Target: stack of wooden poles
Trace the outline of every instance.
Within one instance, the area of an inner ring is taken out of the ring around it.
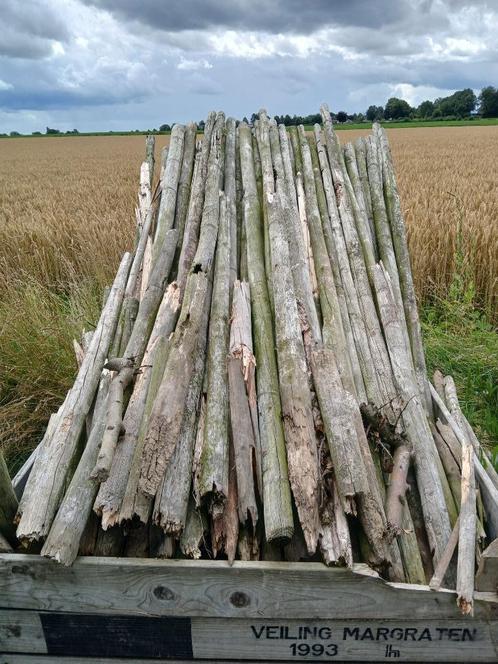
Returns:
[[[174,125],[168,148],[162,151],[158,185],[154,183],[154,138],[149,136],[141,169],[135,250],[124,255],[95,329],[75,344],[80,372],[59,411],[51,417],[44,437],[13,486],[26,485],[19,502],[5,482],[0,524],[5,547],[21,546],[69,566],[79,554],[267,560],[321,560],[329,565],[367,564],[389,580],[456,587],[461,610],[471,612],[475,566],[485,541],[498,536],[498,476],[461,411],[452,377],[436,376],[434,387],[428,382],[401,204],[386,133],[376,124],[371,135],[340,147],[327,106],[321,107],[322,121],[312,132],[278,125],[262,110],[254,127],[211,112],[198,142],[196,125]]]

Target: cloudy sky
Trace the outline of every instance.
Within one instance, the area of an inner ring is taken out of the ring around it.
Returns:
[[[46,126],[84,131],[152,128],[164,123],[202,119],[210,109],[220,109],[239,118],[265,106],[271,114],[307,114],[317,111],[320,103],[327,100],[333,110],[364,111],[369,104],[384,104],[389,96],[401,96],[414,105],[468,86],[478,90],[486,84],[498,85],[498,0],[41,0],[1,0],[0,27],[0,132],[45,130]]]

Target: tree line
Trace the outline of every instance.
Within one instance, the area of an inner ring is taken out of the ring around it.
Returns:
[[[343,111],[331,114],[334,122],[341,123],[351,122],[356,123],[379,121],[440,120],[455,120],[469,118],[477,115],[483,118],[498,118],[498,89],[493,86],[483,87],[478,96],[469,88],[457,91],[451,95],[433,100],[425,100],[416,107],[410,105],[406,100],[395,97],[389,98],[384,106],[370,105],[365,113],[357,113],[349,114]],[[306,115],[274,115],[276,122],[287,126],[310,125],[321,122],[320,113]],[[160,124],[159,129],[150,129],[145,132],[141,130],[133,130],[129,133],[147,133],[170,132],[175,123],[168,124]],[[54,128],[46,127],[45,135],[76,135],[80,132],[76,129],[64,132]],[[249,124],[253,124],[258,118],[258,113],[253,113],[250,118],[244,117],[244,121]],[[200,131],[204,130],[204,119],[196,123]],[[20,136],[20,132],[12,131],[9,136]],[[38,130],[31,135],[43,135]],[[124,132],[108,132],[112,133],[126,133]],[[8,134],[0,134],[1,137]]]

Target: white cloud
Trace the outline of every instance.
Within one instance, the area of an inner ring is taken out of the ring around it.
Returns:
[[[211,69],[214,67],[207,59],[203,58],[197,60],[191,59],[187,59],[182,57],[180,61],[177,65],[177,69],[181,70],[192,71],[200,70],[205,69]]]
[[[0,79],[0,90],[6,91],[4,90],[9,90],[13,89],[14,86],[12,84]]]

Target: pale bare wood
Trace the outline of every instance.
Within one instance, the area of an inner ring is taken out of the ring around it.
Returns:
[[[475,453],[471,443],[466,436],[462,445],[461,486],[461,502],[459,518],[460,526],[458,545],[457,584],[457,604],[464,615],[472,613],[473,609],[474,580],[475,568],[476,526],[476,500],[475,479],[473,461]]]
[[[178,182],[174,226],[178,231],[178,242],[180,250],[183,243],[183,239],[190,198],[191,188],[193,180],[197,126],[195,123],[189,123],[186,127],[184,137],[184,145],[182,163]],[[164,179],[165,183],[168,180]]]
[[[15,516],[18,508],[18,500],[13,488],[8,468],[1,449],[0,450],[0,533],[12,543],[15,542],[15,533],[16,529],[14,523]]]
[[[386,506],[386,515],[391,536],[397,536],[402,533],[403,515],[403,510],[405,503],[405,494],[408,489],[407,480],[407,475],[411,460],[412,454],[411,450],[408,445],[400,445],[394,450],[393,459],[393,467],[390,478],[390,482],[387,489]]]
[[[117,323],[131,261],[130,254],[125,254],[122,260],[110,294],[94,333],[91,344],[72,388],[65,403],[55,430],[51,437],[50,443],[43,447],[41,452],[37,457],[35,465],[28,481],[36,490],[28,491],[28,501],[22,507],[23,511],[18,528],[18,538],[29,541],[42,539],[47,535],[64,491],[67,474],[77,452],[78,442],[87,416],[92,405],[99,382],[101,373]]]
[[[154,174],[155,154],[154,156],[155,148],[155,135],[147,135],[146,140],[146,163],[148,168],[149,182],[150,186],[152,183]]]
[[[183,554],[189,558],[198,559],[201,557],[201,546],[204,542],[204,536],[208,529],[208,523],[204,512],[196,506],[195,501],[191,496],[188,507],[186,524],[180,539],[180,548]]]

